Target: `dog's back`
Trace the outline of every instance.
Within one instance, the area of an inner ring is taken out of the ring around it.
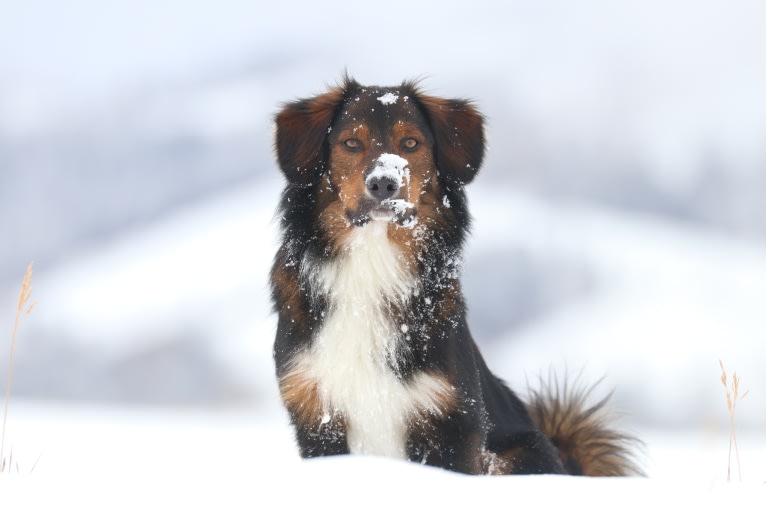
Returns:
[[[475,177],[484,155],[483,119],[468,101],[442,99],[425,95],[409,81],[397,87],[364,87],[348,79],[323,95],[287,104],[277,117],[276,153],[287,182],[281,203],[282,243],[272,268],[272,295],[279,320],[274,352],[282,398],[289,412],[303,457],[348,453],[359,453],[403,458],[467,473],[584,473],[588,475],[621,475],[633,470],[623,439],[596,421],[597,411],[578,417],[573,408],[563,422],[554,417],[555,402],[540,394],[530,409],[489,371],[469,332],[459,279],[462,247],[469,225],[464,187]],[[591,447],[603,445],[585,435],[570,437],[566,432],[585,427],[588,434],[599,434],[610,446],[602,455]]]

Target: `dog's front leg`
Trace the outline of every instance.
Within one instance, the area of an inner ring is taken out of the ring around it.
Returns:
[[[297,365],[294,369],[280,376],[280,390],[282,399],[289,413],[291,421],[294,427],[301,454],[304,458],[337,454],[349,454],[347,439],[347,423],[340,411],[330,409],[325,405],[320,395],[318,383]]]
[[[498,471],[494,473],[511,474],[541,474],[545,473],[562,474],[567,473],[559,458],[557,449],[553,446],[548,438],[541,431],[527,431],[509,435],[501,441],[490,441],[487,460]]]
[[[301,456],[305,458],[343,454],[348,454],[347,431],[345,422],[340,415],[331,416],[325,415],[316,420],[302,423],[293,416],[293,421],[300,450]]]
[[[408,456],[410,460],[423,464],[439,467],[468,474],[483,474],[482,449],[482,434],[472,426],[473,418],[458,415],[454,415],[439,419],[433,418],[417,421],[410,430],[407,445]]]

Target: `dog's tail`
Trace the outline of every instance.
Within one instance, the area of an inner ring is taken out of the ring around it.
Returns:
[[[643,475],[636,458],[636,452],[642,444],[633,436],[618,431],[609,426],[610,419],[606,406],[611,394],[592,405],[588,404],[591,395],[598,382],[592,386],[571,385],[565,381],[562,385],[554,376],[547,381],[542,379],[539,391],[530,389],[527,405],[530,414],[537,425],[558,449],[562,462],[569,473],[574,475],[597,476],[622,476]]]

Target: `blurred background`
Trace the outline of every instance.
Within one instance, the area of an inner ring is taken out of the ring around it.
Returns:
[[[0,23],[0,377],[5,373],[18,291],[27,263],[34,260],[33,312],[21,320],[15,365],[13,399],[35,402],[90,403],[170,408],[233,407],[281,418],[270,354],[275,322],[268,300],[267,277],[276,237],[273,215],[282,181],[272,153],[272,118],[283,102],[321,92],[347,71],[362,83],[388,85],[417,77],[431,94],[472,98],[487,117],[489,153],[481,173],[468,190],[475,221],[463,271],[473,330],[493,370],[520,390],[552,371],[592,381],[604,376],[603,392],[615,388],[615,402],[635,427],[725,430],[727,415],[718,359],[740,375],[750,395],[737,406],[740,428],[766,427],[766,11],[764,2],[695,0],[626,2],[583,0],[347,3],[333,0],[273,2],[176,0],[119,2],[30,0],[3,4]]]

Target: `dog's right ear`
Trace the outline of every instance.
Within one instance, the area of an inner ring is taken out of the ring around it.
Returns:
[[[312,98],[298,100],[285,105],[276,117],[276,135],[275,146],[279,164],[289,183],[302,184],[310,184],[319,176],[326,162],[326,141],[335,112],[344,100],[345,92],[342,87],[336,87],[327,92]]]

